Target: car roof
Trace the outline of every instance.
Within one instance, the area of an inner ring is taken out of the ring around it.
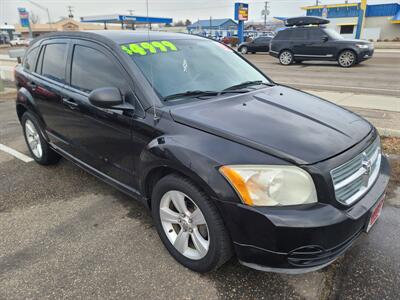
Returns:
[[[151,31],[147,32],[147,31],[119,30],[92,30],[88,31],[72,31],[56,32],[43,35],[37,38],[37,40],[41,40],[45,38],[66,38],[71,37],[80,38],[78,37],[92,39],[100,41],[108,40],[109,42],[113,42],[117,44],[122,44],[140,42],[148,40],[160,40],[167,39],[171,40],[184,39],[204,39],[204,37],[199,37],[199,36],[181,33],[174,33]]]

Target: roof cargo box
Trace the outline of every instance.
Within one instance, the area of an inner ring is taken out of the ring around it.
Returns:
[[[303,17],[299,17],[289,18],[284,21],[285,25],[289,27],[294,26],[314,25],[321,25],[330,23],[330,21],[324,18],[316,17],[309,17],[305,16]]]

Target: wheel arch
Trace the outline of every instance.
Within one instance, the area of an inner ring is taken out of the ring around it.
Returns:
[[[162,179],[162,178],[171,174],[177,174],[183,177],[187,178],[197,185],[197,187],[206,193],[215,197],[215,193],[213,191],[203,179],[193,171],[166,164],[155,166],[149,170],[144,177],[142,182],[141,187],[142,192],[146,199],[148,207],[151,207],[151,197],[152,191],[157,182]]]

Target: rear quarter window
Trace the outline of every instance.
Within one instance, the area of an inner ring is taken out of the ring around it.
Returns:
[[[35,68],[36,58],[38,53],[39,47],[32,48],[34,49],[29,50],[24,59],[23,64],[24,70],[32,72]]]
[[[286,29],[279,31],[275,38],[273,39],[280,40],[288,40],[290,39],[292,34],[292,30]]]

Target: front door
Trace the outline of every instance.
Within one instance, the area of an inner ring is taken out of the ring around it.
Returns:
[[[132,108],[137,104],[127,75],[115,57],[104,48],[96,44],[84,41],[74,41],[69,57],[68,78],[63,97],[64,107],[69,110],[72,123],[67,126],[66,134],[74,147],[74,156],[79,160],[109,177],[127,185],[132,185],[134,172],[133,168],[134,154],[134,145],[131,134],[131,127],[135,112],[131,110],[119,110],[100,108],[91,104],[88,99],[89,93],[97,88],[110,87],[117,87],[123,96],[125,102],[132,104]]]
[[[329,38],[325,32],[320,28],[311,28],[307,30],[308,32],[308,41],[306,44],[305,50],[305,54],[314,58],[327,59],[333,57],[332,49],[330,46]],[[328,40],[325,40],[326,37],[328,37]]]

